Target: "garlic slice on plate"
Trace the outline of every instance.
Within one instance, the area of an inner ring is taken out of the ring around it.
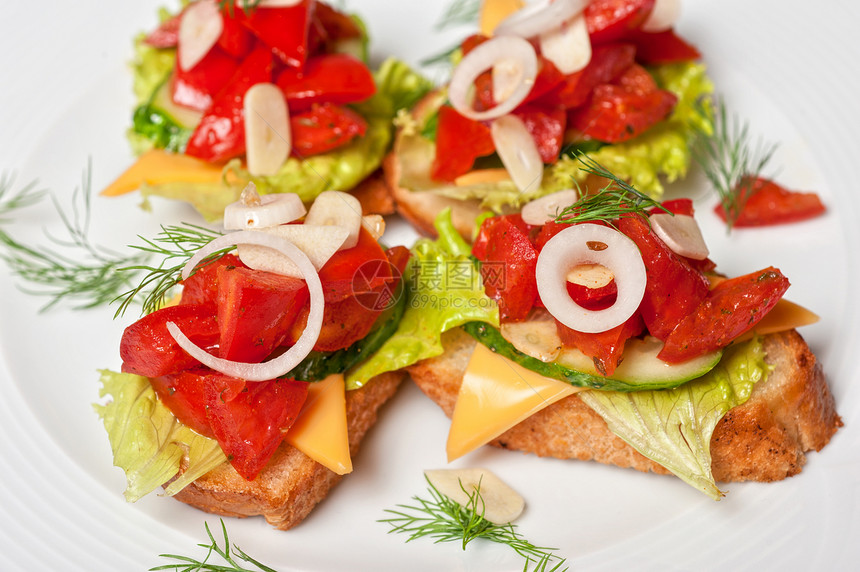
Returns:
[[[536,144],[524,123],[520,118],[514,115],[506,115],[493,121],[491,125],[491,135],[497,152],[514,183],[520,191],[536,190],[540,187],[543,175],[543,162]]]
[[[520,516],[525,506],[525,502],[522,496],[487,469],[477,468],[468,468],[464,469],[437,469],[424,471],[426,477],[436,490],[458,504],[465,507],[469,504],[469,496],[474,494],[477,489],[480,495],[480,500],[475,508],[478,514],[482,514],[485,519],[495,524],[500,525],[508,524]]]
[[[288,109],[285,96],[278,86],[270,83],[259,83],[249,88],[244,97],[243,104],[245,127],[246,158],[248,171],[255,176],[276,174],[291,152],[292,143]]]
[[[580,14],[570,20],[565,22],[559,27],[539,35],[539,42],[542,54],[549,60],[565,75],[571,74],[581,70],[590,62],[592,53],[591,42],[584,14]]]
[[[656,0],[655,4],[648,17],[640,28],[645,32],[651,33],[664,31],[670,29],[677,21],[680,15],[681,7],[681,0]]]

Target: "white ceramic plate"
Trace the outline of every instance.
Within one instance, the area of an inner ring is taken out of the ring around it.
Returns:
[[[707,2],[687,0],[679,30],[702,49],[716,84],[736,112],[750,120],[754,133],[781,143],[775,162],[786,185],[819,191],[831,211],[816,221],[778,229],[743,231],[727,236],[707,207],[714,199],[702,196],[695,177],[680,190],[699,196],[702,223],[714,257],[726,273],[743,273],[774,264],[792,279],[788,297],[819,312],[823,321],[803,331],[823,365],[846,425],[822,453],[813,453],[801,475],[777,484],[734,484],[725,500],[715,503],[677,480],[587,463],[542,460],[516,453],[482,449],[455,464],[489,466],[527,497],[528,509],[518,524],[520,533],[537,544],[556,547],[576,570],[655,569],[850,569],[859,560],[860,453],[856,428],[860,419],[860,378],[853,353],[860,342],[860,308],[853,297],[858,282],[856,164],[860,155],[855,44],[852,39],[860,10],[832,0],[820,3],[775,0]],[[45,300],[21,293],[6,272],[0,273],[0,431],[3,445],[0,461],[0,568],[7,570],[143,570],[166,562],[158,553],[204,554],[194,544],[205,540],[204,521],[218,527],[218,519],[156,495],[129,506],[122,499],[123,475],[111,465],[107,441],[90,404],[98,398],[97,368],[120,366],[117,349],[120,333],[131,318],[112,321],[113,310],[73,311],[65,307],[38,314]],[[16,173],[19,184],[37,178],[66,204],[90,159],[94,189],[103,187],[131,161],[124,138],[131,102],[127,69],[132,34],[155,25],[157,2],[105,3],[91,1],[19,3],[6,6],[0,24],[0,172]],[[426,493],[421,470],[445,465],[444,446],[448,422],[435,406],[408,383],[386,410],[355,462],[355,470],[298,528],[286,533],[273,531],[260,519],[226,521],[233,542],[278,570],[521,570],[523,562],[504,547],[477,543],[464,552],[455,544],[435,545],[425,539],[406,544],[401,536],[387,534],[384,509]],[[361,12],[370,26],[375,54],[395,53],[412,63],[453,43],[466,29],[439,36],[432,27],[446,2],[354,0],[348,6]],[[194,213],[178,204],[156,203],[153,215],[136,210],[136,196],[110,200],[94,198],[91,234],[95,243],[124,246],[138,234],[151,237],[160,222],[196,221]],[[21,239],[40,240],[44,230],[60,233],[54,211],[47,206],[25,210],[8,229]],[[415,235],[401,226],[395,235],[408,241]]]

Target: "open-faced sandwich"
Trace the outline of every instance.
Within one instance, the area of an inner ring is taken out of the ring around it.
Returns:
[[[471,247],[460,237],[446,211],[437,218],[438,240],[419,239],[408,271],[410,303],[397,331],[359,374],[368,378],[393,359],[453,419],[448,441],[448,459],[457,458],[484,444],[561,458],[590,460],[659,473],[671,472],[715,498],[722,496],[714,481],[777,481],[800,472],[809,450],[821,450],[841,424],[820,366],[796,328],[817,321],[813,313],[782,299],[790,281],[777,269],[769,266],[742,276],[724,277],[710,259],[687,198],[657,203],[583,156],[586,173],[610,179],[610,186],[584,198],[549,196],[524,206],[522,213],[485,218]]]
[[[163,485],[167,494],[205,511],[232,516],[263,515],[274,527],[288,529],[298,524],[341,478],[352,470],[351,455],[355,455],[363,436],[376,421],[378,409],[393,395],[404,375],[393,367],[359,383],[350,374],[395,331],[406,302],[397,289],[410,252],[402,245],[385,250],[377,241],[385,227],[380,216],[362,217],[357,198],[334,190],[320,194],[307,212],[297,194],[258,195],[251,184],[224,213],[226,234],[209,234],[195,246],[183,246],[186,262],[181,269],[181,295],[171,303],[154,309],[125,329],[120,346],[122,373],[103,371],[103,395],[110,399],[97,407],[109,435],[115,464],[125,470],[128,480],[127,499],[133,501]],[[203,230],[167,227],[167,242],[191,244],[180,236]]]
[[[572,153],[582,150],[645,193],[657,198],[663,193],[663,183],[685,177],[691,160],[690,146],[697,133],[710,131],[710,119],[700,112],[700,98],[712,90],[698,51],[675,33],[672,27],[678,15],[679,0],[563,0],[530,2],[486,0],[482,4],[481,33],[468,37],[457,51],[450,83],[426,96],[407,114],[400,114],[394,148],[385,161],[386,181],[400,213],[424,234],[434,234],[433,219],[444,208],[451,208],[455,227],[467,238],[480,212],[510,213],[537,197],[588,182]]]
[[[361,20],[318,0],[243,2],[193,1],[174,14],[164,12],[160,26],[135,40],[134,89],[137,104],[128,136],[138,160],[103,192],[112,196],[140,188],[146,196],[155,195],[189,202],[208,220],[218,219],[226,205],[236,200],[247,182],[254,181],[260,193],[290,192],[299,194],[306,203],[325,190],[351,191],[361,198],[366,213],[389,213],[394,210],[377,171],[393,137],[392,119],[397,109],[412,105],[430,85],[401,62],[389,58],[373,73],[368,66],[367,34]]]

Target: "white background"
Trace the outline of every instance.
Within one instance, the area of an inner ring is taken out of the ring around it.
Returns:
[[[489,466],[525,495],[528,507],[518,529],[534,543],[557,547],[575,570],[654,569],[665,570],[744,569],[850,569],[858,560],[860,457],[857,428],[860,421],[860,379],[854,353],[860,342],[860,311],[854,299],[858,280],[856,168],[860,159],[856,30],[860,17],[856,3],[825,1],[685,1],[680,32],[700,48],[719,88],[732,108],[750,121],[754,132],[781,145],[774,162],[786,185],[819,191],[831,210],[824,218],[791,227],[726,234],[707,207],[713,203],[694,177],[678,190],[698,197],[702,222],[714,258],[727,274],[742,274],[773,263],[793,281],[787,297],[820,313],[822,322],[803,331],[824,366],[846,425],[823,452],[811,455],[802,475],[780,483],[730,485],[728,498],[716,504],[676,480],[586,463],[545,460],[497,450],[480,450],[456,464]],[[13,278],[1,272],[0,311],[0,570],[143,570],[162,563],[159,552],[194,554],[194,544],[204,540],[203,521],[217,526],[219,520],[156,495],[129,506],[122,498],[123,475],[111,465],[107,440],[90,405],[98,397],[97,368],[119,366],[117,348],[120,333],[131,317],[112,321],[113,310],[73,311],[65,307],[38,314],[44,300],[20,293]],[[6,3],[0,23],[0,173],[15,174],[20,185],[36,178],[65,205],[91,159],[94,190],[99,190],[131,162],[123,134],[129,122],[131,37],[155,25],[158,2],[81,2]],[[410,384],[405,385],[371,435],[351,474],[301,526],[287,533],[272,531],[259,519],[226,521],[233,540],[250,553],[279,570],[520,570],[521,561],[500,547],[477,544],[464,553],[455,545],[439,545],[386,534],[383,510],[425,493],[421,469],[443,466],[447,419]],[[368,21],[376,59],[393,52],[411,63],[449,46],[465,29],[439,38],[431,27],[446,2],[354,0],[348,4]],[[153,215],[137,210],[137,196],[111,200],[94,197],[92,237],[98,243],[121,248],[139,234],[150,237],[161,222],[197,221],[193,212],[179,204],[156,203]],[[48,206],[26,210],[9,230],[19,237],[34,241],[58,226],[54,211]],[[399,227],[393,236],[410,241],[413,235]]]

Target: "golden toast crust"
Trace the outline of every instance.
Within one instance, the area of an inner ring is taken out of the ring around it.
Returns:
[[[775,367],[766,381],[758,383],[747,403],[730,411],[718,424],[711,441],[712,469],[715,479],[721,482],[753,480],[760,481],[780,480],[800,472],[808,451],[821,449],[842,424],[820,366],[804,340],[795,330],[764,336],[767,361]],[[582,402],[575,394],[557,402],[508,430],[489,444],[499,447],[564,459],[588,460],[667,475],[666,469],[643,456],[610,431],[603,419]],[[422,391],[437,403],[450,418],[469,358],[477,342],[462,330],[456,329],[444,334],[445,353],[441,356],[423,361],[408,368],[412,378]]]

